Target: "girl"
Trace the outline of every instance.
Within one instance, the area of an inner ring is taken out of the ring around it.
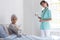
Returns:
[[[40,27],[41,31],[41,36],[49,36],[50,34],[49,30],[50,30],[49,20],[50,22],[51,20],[51,12],[48,7],[49,6],[47,2],[45,1],[41,1],[40,4],[44,9],[42,11],[41,17],[38,16],[39,20],[40,18],[41,25]],[[36,13],[36,15],[37,15],[37,14]]]
[[[18,35],[19,27],[16,25],[17,19],[16,15],[13,14],[11,17],[11,24],[10,24],[8,29],[11,36],[11,34],[14,34],[19,36],[21,35]]]

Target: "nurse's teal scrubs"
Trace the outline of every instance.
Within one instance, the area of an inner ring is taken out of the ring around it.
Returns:
[[[42,11],[41,18],[42,19],[44,20],[45,18],[46,20],[50,18],[51,18],[51,11],[47,8],[46,8]],[[40,29],[43,30],[49,30],[50,28],[49,22],[41,22],[41,24]]]

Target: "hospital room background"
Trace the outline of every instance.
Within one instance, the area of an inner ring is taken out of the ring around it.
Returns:
[[[20,25],[21,28],[23,33],[26,34],[31,34],[35,35],[40,36],[40,25],[37,18],[35,17],[35,13],[39,14],[40,12],[41,14],[42,8],[40,5],[40,1],[42,0],[0,0],[0,24],[6,25],[10,24],[10,18],[12,14],[16,14],[18,18],[18,20],[17,24]],[[49,3],[50,7],[49,8],[51,9],[52,13],[52,21],[50,22],[51,28],[52,29],[56,29],[60,28],[60,8],[59,10],[60,4],[60,0],[54,0],[56,1],[52,0],[45,0]]]

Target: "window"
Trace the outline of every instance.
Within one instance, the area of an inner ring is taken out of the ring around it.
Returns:
[[[51,27],[52,28],[60,28],[60,0],[45,0],[49,3],[49,7],[51,11],[52,15]]]

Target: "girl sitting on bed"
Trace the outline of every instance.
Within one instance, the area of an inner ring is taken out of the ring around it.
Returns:
[[[13,14],[11,17],[11,22],[8,28],[10,35],[13,34],[20,36],[22,35],[18,34],[19,27],[16,25],[17,19],[16,15]]]

